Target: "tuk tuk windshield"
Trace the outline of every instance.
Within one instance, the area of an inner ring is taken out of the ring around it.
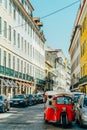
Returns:
[[[71,104],[72,101],[70,97],[57,97],[57,104]]]

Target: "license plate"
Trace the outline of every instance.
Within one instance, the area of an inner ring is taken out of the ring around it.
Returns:
[[[18,104],[18,102],[14,102],[14,104]]]

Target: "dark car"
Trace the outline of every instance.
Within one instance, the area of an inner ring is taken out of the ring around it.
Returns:
[[[39,103],[39,98],[37,94],[33,94],[35,104]]]
[[[33,94],[29,94],[28,96],[27,94],[28,100],[28,105],[30,106],[34,104],[35,104],[35,102]]]
[[[5,95],[0,95],[0,112],[4,112],[3,113],[7,111],[9,111],[10,107],[10,103],[7,96]]]
[[[26,95],[24,94],[17,94],[19,95],[14,95],[12,99],[10,99],[10,106],[14,107],[15,106],[19,106],[24,107],[28,105],[28,99]]]
[[[37,94],[39,101],[39,103],[43,103],[43,94]]]

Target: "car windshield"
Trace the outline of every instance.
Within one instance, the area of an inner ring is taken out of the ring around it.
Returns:
[[[85,98],[84,101],[84,106],[87,106],[87,98]]]
[[[2,96],[0,96],[0,100],[2,100]]]
[[[78,100],[78,96],[73,96],[72,98],[74,102],[77,102]]]
[[[42,97],[43,96],[39,94],[38,97]]]
[[[24,98],[24,95],[14,95],[13,98]]]
[[[71,100],[72,101],[70,97],[57,97],[57,104],[71,104]]]

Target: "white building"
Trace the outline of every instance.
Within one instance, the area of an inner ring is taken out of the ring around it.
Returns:
[[[67,60],[68,62],[68,60],[64,55],[61,49],[55,49],[56,50],[53,50],[54,55],[55,53],[55,63],[56,77],[56,87],[54,89],[60,88],[61,87],[67,90],[69,90],[71,84],[71,80],[70,76],[71,74],[69,68],[70,70],[70,66],[69,66],[67,61],[66,63],[66,58]]]
[[[23,92],[27,94],[29,93],[33,93],[36,87],[36,86],[40,88],[44,86],[45,68],[45,52],[44,48],[45,38],[40,28],[40,25],[42,24],[37,24],[42,22],[40,22],[39,18],[37,22],[36,21],[33,17],[32,14],[34,10],[34,9],[29,1],[30,0],[0,0],[0,91],[1,95],[3,93],[7,95],[9,94],[7,93],[11,93],[11,95],[14,93],[21,93]]]
[[[68,59],[66,57],[65,61],[66,65],[66,90],[70,90],[71,82],[71,66]]]
[[[72,91],[76,90],[77,86],[78,88],[78,82],[80,81],[78,81],[80,77],[80,25],[78,21],[80,13],[80,8],[78,11],[74,25],[74,26],[71,37],[71,41],[69,49],[69,51],[71,59],[71,86],[72,84],[71,89]]]

